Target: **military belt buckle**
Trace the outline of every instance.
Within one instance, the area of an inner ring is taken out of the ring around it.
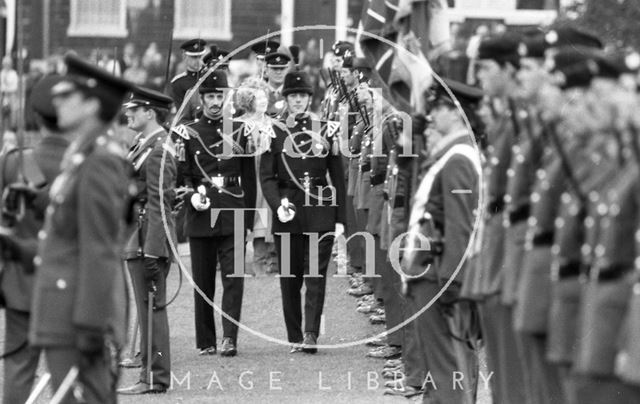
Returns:
[[[215,187],[222,188],[224,187],[225,179],[224,177],[218,176],[217,177],[213,177],[211,178],[211,182]]]

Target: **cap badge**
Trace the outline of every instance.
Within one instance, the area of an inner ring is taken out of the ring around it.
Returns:
[[[550,31],[545,35],[545,41],[549,44],[553,45],[554,44],[558,41],[559,38],[557,32],[554,30]]]

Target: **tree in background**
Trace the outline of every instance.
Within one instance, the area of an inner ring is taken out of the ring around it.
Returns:
[[[640,50],[640,14],[640,1],[636,0],[560,0],[560,15],[559,22],[572,20],[598,34],[607,45],[613,45],[617,47],[631,47]]]

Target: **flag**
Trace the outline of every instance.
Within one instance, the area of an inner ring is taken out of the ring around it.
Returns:
[[[417,111],[424,111],[424,91],[430,87],[433,82],[432,70],[427,56],[437,54],[440,49],[446,48],[449,43],[449,24],[446,0],[370,0],[363,7],[360,29],[365,32],[375,34],[395,43],[393,46],[365,34],[359,33],[360,46],[364,54],[370,61],[378,77],[383,84],[383,94],[390,96],[390,102],[397,108],[406,112]]]

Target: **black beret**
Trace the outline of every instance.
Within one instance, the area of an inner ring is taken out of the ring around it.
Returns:
[[[263,57],[268,54],[276,51],[280,47],[280,43],[272,39],[267,39],[269,40],[262,41],[252,45],[250,49],[258,55]]]
[[[483,99],[484,95],[483,91],[477,87],[470,86],[461,82],[448,78],[442,78],[443,83],[436,81],[435,88],[435,100],[444,100],[453,101],[453,99],[447,90],[448,89],[463,107],[464,106],[474,105]]]
[[[286,97],[290,94],[295,93],[306,93],[312,96],[313,92],[309,76],[306,72],[302,71],[295,71],[289,73],[285,75],[282,92],[282,95]]]
[[[519,46],[518,51],[520,57],[537,58],[545,58],[545,52],[549,47],[545,39],[546,33],[540,30],[536,30],[530,31],[526,31]]]
[[[127,102],[123,106],[126,108],[133,108],[142,106],[150,108],[156,108],[169,110],[173,102],[172,98],[158,91],[142,87],[136,87],[132,92]]]
[[[640,54],[634,52],[615,51],[617,52],[605,53],[601,53],[597,61],[600,71],[600,75],[615,78],[626,73],[637,73],[640,68]]]
[[[351,42],[345,41],[338,41],[333,44],[332,49],[333,52],[335,56],[349,56],[349,54],[353,55],[354,51],[354,46]]]
[[[200,56],[204,55],[207,51],[207,45],[205,40],[201,39],[192,39],[183,43],[180,47],[185,53],[188,56]]]
[[[593,79],[600,71],[597,61],[598,57],[596,49],[585,47],[563,47],[554,55],[551,63],[550,70],[554,74],[558,80],[558,85],[563,89],[579,87],[588,87]]]
[[[227,75],[225,71],[219,70],[215,70],[208,75],[202,83],[199,88],[199,93],[203,94],[205,93],[218,92],[222,92],[226,88],[228,88],[228,84]]]
[[[577,46],[601,49],[603,48],[603,43],[596,35],[582,28],[571,26],[562,26],[545,33],[544,40],[547,46],[556,48],[568,46]]]
[[[513,33],[501,34],[503,35],[489,37],[481,41],[478,52],[478,59],[490,59],[500,63],[509,61],[510,62],[514,62],[519,60],[520,36]]]
[[[279,66],[283,67],[287,66],[290,61],[291,61],[291,57],[285,53],[281,52],[273,52],[266,55],[264,60],[268,66]]]
[[[30,98],[31,105],[34,111],[43,117],[50,120],[57,120],[56,110],[52,102],[52,88],[59,83],[66,79],[62,76],[55,74],[53,75],[45,76],[34,85]]]
[[[99,67],[84,60],[73,54],[67,54],[64,58],[67,68],[65,79],[52,87],[51,92],[53,96],[63,94],[78,89],[82,89],[88,94],[97,98],[104,103],[113,103],[120,105],[126,94],[133,89],[133,84],[125,80],[115,76]]]

